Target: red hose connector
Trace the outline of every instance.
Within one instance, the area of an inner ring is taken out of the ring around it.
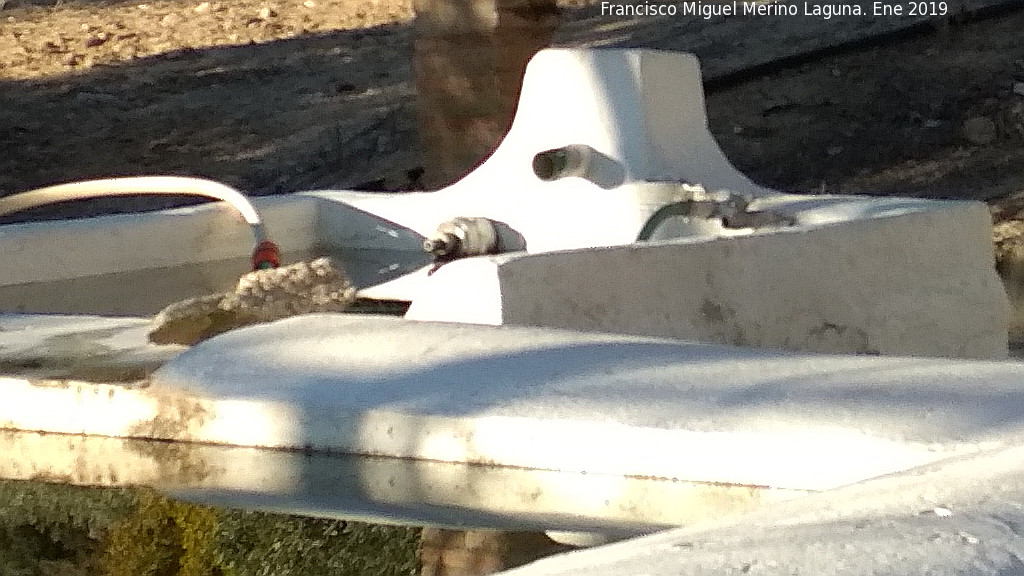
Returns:
[[[280,249],[275,243],[269,240],[265,240],[256,245],[252,255],[252,267],[254,271],[264,269],[277,268],[280,264]]]

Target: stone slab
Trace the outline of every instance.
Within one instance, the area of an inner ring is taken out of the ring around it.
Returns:
[[[333,453],[348,453],[625,476],[650,477],[806,490],[831,488],[953,457],[1003,446],[1010,431],[1024,431],[1024,364],[1008,362],[795,354],[633,337],[544,329],[415,322],[395,318],[310,315],[225,333],[181,354],[152,375],[146,388],[98,385],[41,386],[18,378],[0,381],[6,400],[0,407],[0,428],[170,440]]]
[[[877,574],[898,576],[929,575],[1003,576],[1022,573],[1024,553],[1024,447],[1018,446],[917,469],[911,472],[764,507],[749,514],[715,520],[599,548],[552,557],[503,574],[510,576],[555,576],[585,574],[596,576],[646,575],[654,576],[742,574],[789,575],[796,573],[827,576]]]
[[[186,500],[217,505],[320,517],[407,525],[527,531],[552,530],[594,532],[613,538],[628,537],[751,510],[766,503],[799,496],[806,492],[691,483],[647,478],[631,478],[403,459],[329,454],[105,437],[8,431],[0,431],[0,478],[96,486],[153,486]]]
[[[539,326],[666,337],[724,344],[819,352],[976,358],[1005,358],[1007,354],[1009,304],[993,265],[989,213],[983,204],[878,198],[778,196],[761,200],[759,206],[794,218],[796,226],[732,237],[688,238],[593,249],[482,257],[449,263],[421,281],[420,290],[406,316],[413,319]]]
[[[181,346],[152,344],[147,341],[148,319],[60,315],[0,314],[0,374],[37,381],[130,382],[141,381],[161,365],[185,349]]]

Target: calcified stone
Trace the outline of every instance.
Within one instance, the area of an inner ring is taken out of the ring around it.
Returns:
[[[191,345],[205,339],[238,327],[277,320],[285,317],[318,312],[340,312],[349,307],[355,299],[356,290],[341,267],[329,257],[272,269],[254,271],[241,277],[234,292],[197,297],[171,304],[155,316],[149,338],[154,343]]]

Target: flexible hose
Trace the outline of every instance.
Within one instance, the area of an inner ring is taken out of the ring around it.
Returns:
[[[656,210],[645,223],[638,234],[637,239],[638,242],[651,240],[657,228],[663,224],[670,218],[677,216],[681,216],[685,217],[690,216],[690,202],[674,202],[665,205]]]
[[[236,209],[253,229],[257,243],[267,239],[261,219],[248,199],[237,191],[225,185],[205,179],[173,176],[143,176],[82,181],[45,187],[0,198],[0,216],[39,206],[65,201],[111,196],[144,195],[188,195],[206,197],[226,202]]]
[[[185,195],[205,197],[226,202],[241,214],[251,228],[257,248],[253,256],[253,268],[277,267],[278,263],[277,247],[268,239],[261,219],[249,200],[239,192],[221,183],[198,178],[171,176],[142,176],[84,181],[57,185],[36,189],[0,198],[0,217],[26,209],[59,202],[110,196],[149,195]]]

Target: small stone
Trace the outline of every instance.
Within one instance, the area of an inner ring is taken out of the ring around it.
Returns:
[[[827,154],[830,156],[836,156],[842,153],[844,147],[840,146],[832,146],[827,149]]]
[[[990,143],[995,139],[996,133],[996,127],[994,122],[990,119],[983,116],[970,118],[963,123],[963,129],[965,138],[972,143],[978,145],[985,145]]]
[[[313,0],[306,0],[303,2],[303,6],[307,8],[313,8],[317,5],[316,4]]]
[[[209,1],[204,1],[196,6],[193,10],[196,13],[205,13],[209,11],[211,6]]]
[[[178,25],[184,20],[180,15],[172,13],[173,14],[168,14],[162,17],[160,21],[160,25],[166,27],[173,27]]]
[[[110,104],[115,103],[119,100],[117,97],[111,94],[96,92],[82,92],[77,94],[74,99],[76,103],[93,105],[100,104]]]
[[[261,19],[266,20],[273,17],[277,16],[276,11],[269,7],[262,7],[258,13],[258,17]]]
[[[1024,97],[1024,82],[1015,82],[1012,90],[1014,94]]]
[[[977,544],[981,541],[977,537],[969,533],[961,530],[958,534],[962,541],[966,543],[972,545]]]
[[[96,47],[102,45],[108,41],[110,37],[107,33],[102,32],[97,34],[91,35],[87,39],[85,43],[85,47]]]

